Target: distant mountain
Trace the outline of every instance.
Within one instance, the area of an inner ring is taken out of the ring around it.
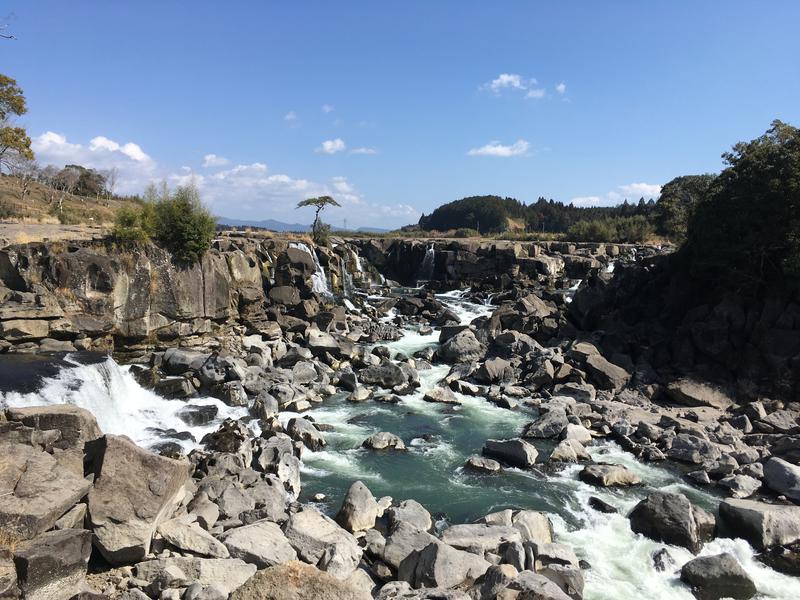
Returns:
[[[231,227],[255,227],[278,232],[295,232],[304,233],[311,231],[311,226],[294,223],[286,223],[272,219],[260,220],[248,220],[232,219],[220,216],[217,220],[218,224]],[[372,227],[360,227],[356,231],[362,233],[385,233],[392,230]],[[333,227],[333,231],[345,231],[337,227]]]
[[[221,225],[235,227],[256,227],[273,231],[282,232],[309,232],[311,228],[310,225],[306,225],[294,223],[286,223],[272,219],[260,220],[246,220],[232,219],[224,217],[218,217],[217,222]]]

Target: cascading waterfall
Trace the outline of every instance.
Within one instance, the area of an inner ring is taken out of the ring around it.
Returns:
[[[352,298],[354,294],[354,290],[353,277],[344,258],[340,256],[340,266],[342,274],[342,281],[343,291],[345,298]]]
[[[316,269],[316,272],[311,275],[312,283],[312,290],[316,293],[328,296],[332,295],[330,289],[328,279],[324,269],[321,264],[315,252],[310,249],[305,243],[299,242],[290,242],[289,246],[303,251],[311,255]]]
[[[418,283],[430,281],[433,278],[435,265],[435,250],[434,245],[432,242],[426,250],[423,260],[420,266],[417,278]]]
[[[60,370],[55,376],[44,378],[38,390],[30,393],[8,392],[0,393],[0,406],[25,407],[64,404],[72,404],[90,411],[95,417],[101,430],[105,433],[126,435],[138,444],[147,447],[166,440],[179,442],[187,451],[195,446],[205,434],[214,431],[224,418],[241,418],[247,414],[247,409],[243,407],[233,408],[214,398],[193,398],[189,401],[166,399],[151,391],[141,387],[127,367],[119,365],[110,357],[99,363],[83,364],[69,355],[65,358],[68,365]],[[178,416],[190,404],[196,406],[217,406],[217,417],[207,425],[190,426]],[[172,435],[163,433],[170,430],[177,432],[190,432],[196,441],[174,439]]]

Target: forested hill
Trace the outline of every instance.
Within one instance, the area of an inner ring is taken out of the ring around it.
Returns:
[[[469,197],[447,203],[437,208],[429,215],[422,215],[419,221],[419,227],[424,230],[446,231],[460,228],[476,230],[482,234],[502,232],[511,229],[557,233],[567,232],[572,226],[581,221],[595,221],[639,216],[651,221],[656,215],[656,203],[652,200],[646,202],[643,198],[634,204],[627,202],[615,207],[578,207],[540,198],[535,203],[528,205],[516,199],[490,195]]]

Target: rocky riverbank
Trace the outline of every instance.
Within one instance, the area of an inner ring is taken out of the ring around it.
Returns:
[[[636,586],[608,569],[620,557],[593,553],[582,541],[581,529],[607,520],[632,540],[647,540],[646,553],[632,569],[649,574],[643,584],[675,597],[791,598],[800,574],[800,406],[793,402],[746,397],[698,373],[674,372],[584,320],[598,278],[608,280],[615,266],[656,252],[625,247],[381,240],[337,242],[332,249],[234,235],[221,238],[199,266],[179,270],[156,248],[138,255],[121,255],[98,243],[17,246],[0,251],[0,319],[6,351],[14,353],[112,349],[130,364],[123,372],[113,362],[98,371],[107,385],[87,404],[84,387],[58,394],[5,394],[0,438],[6,460],[0,463],[1,590],[11,597],[70,598],[74,595],[163,599],[227,598],[601,598],[603,586],[616,585],[614,597],[637,597]],[[430,511],[391,480],[390,473],[408,471],[408,488],[419,484],[420,464],[443,452],[443,482],[432,499],[495,489],[462,520]],[[323,477],[314,458],[326,456],[341,469],[353,453],[373,466],[328,497],[313,487]],[[158,393],[142,413],[127,405],[128,427],[102,413],[103,395],[133,389],[133,381]],[[556,481],[589,490],[577,524],[565,510],[574,499],[553,494],[543,511],[527,491],[528,480],[540,489]],[[433,278],[438,286],[471,287],[469,292],[441,295],[382,284],[388,277],[407,282]],[[388,429],[363,429],[378,414]],[[432,425],[453,420],[452,434]],[[353,446],[342,445],[342,436],[353,435]],[[590,279],[575,292],[575,279]]]

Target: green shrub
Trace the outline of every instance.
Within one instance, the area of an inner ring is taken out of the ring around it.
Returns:
[[[454,232],[453,236],[456,238],[480,237],[481,235],[477,230],[469,228],[459,228]]]
[[[125,206],[119,209],[116,214],[114,227],[112,233],[115,240],[123,244],[139,244],[147,242],[153,229],[148,230],[145,226],[143,217],[145,208],[139,209]]]
[[[215,233],[216,221],[201,202],[196,188],[189,186],[179,188],[170,197],[161,199],[154,205],[154,237],[165,247],[170,250],[178,261],[184,263],[192,263],[198,261],[209,248]]]

